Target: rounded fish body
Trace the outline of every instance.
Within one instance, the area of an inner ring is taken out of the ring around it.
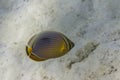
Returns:
[[[29,41],[27,46],[26,47],[26,51],[28,56],[32,59],[36,61],[42,61],[52,58],[56,58],[64,55],[74,47],[74,43],[66,37],[66,36],[59,32],[51,31],[47,31],[39,34],[34,35]]]

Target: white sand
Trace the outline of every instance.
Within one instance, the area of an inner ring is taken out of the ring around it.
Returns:
[[[120,43],[120,0],[0,0],[0,80],[120,80]],[[47,30],[53,30],[62,32],[64,34],[71,40],[75,43],[75,47],[69,52],[64,56],[62,57],[41,62],[36,62],[28,58],[25,51],[25,47],[28,41],[32,35]]]

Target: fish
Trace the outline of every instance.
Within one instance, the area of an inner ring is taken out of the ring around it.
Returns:
[[[38,33],[40,34],[35,34],[35,35],[31,37],[26,46],[26,50],[27,56],[29,56],[30,59],[37,61],[44,61],[49,59],[61,57],[62,56],[69,52],[74,46],[74,43],[63,34],[64,33],[53,31],[46,31],[42,32]]]

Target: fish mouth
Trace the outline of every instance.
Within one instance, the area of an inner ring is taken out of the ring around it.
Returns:
[[[75,45],[73,42],[69,40],[70,48],[71,50]]]

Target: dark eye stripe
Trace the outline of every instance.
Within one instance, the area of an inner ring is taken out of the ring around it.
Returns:
[[[68,50],[69,50],[74,46],[70,43],[72,42],[66,37],[62,34],[61,35],[62,37],[65,42],[66,45]]]
[[[69,46],[68,45],[69,49],[69,51],[72,47],[71,42],[67,37],[65,38]]]
[[[75,44],[68,39],[68,38],[63,35],[63,39],[65,42],[68,49],[69,51],[74,45]]]
[[[69,50],[69,44],[65,36],[63,35],[60,36],[63,38],[63,39],[66,45],[67,50]]]

